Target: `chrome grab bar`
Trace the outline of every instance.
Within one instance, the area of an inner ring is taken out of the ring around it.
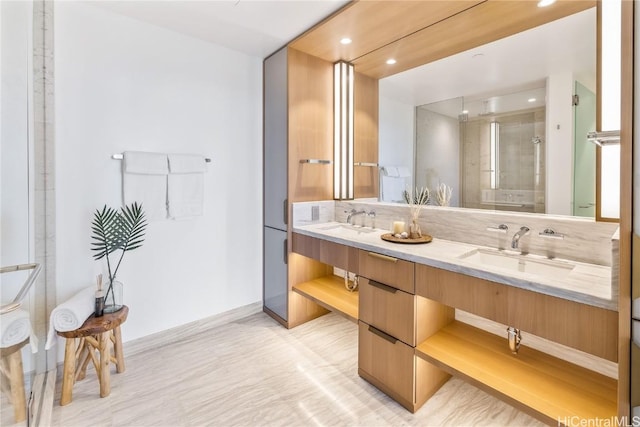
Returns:
[[[16,296],[12,302],[0,306],[0,314],[4,314],[18,309],[21,305],[22,301],[25,297],[41,271],[41,265],[37,263],[33,263],[29,264],[22,264],[0,268],[0,274],[5,273],[28,270],[33,270],[24,283]]]

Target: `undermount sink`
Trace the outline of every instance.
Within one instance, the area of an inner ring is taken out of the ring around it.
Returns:
[[[511,254],[499,251],[486,249],[475,249],[458,257],[459,259],[464,260],[482,267],[496,268],[507,271],[514,272],[526,273],[558,279],[565,277],[572,271],[575,266],[569,262],[543,259],[538,259],[530,258],[526,255]]]
[[[325,231],[329,232],[333,234],[346,235],[351,235],[368,234],[376,231],[375,229],[355,226],[348,224],[333,224],[323,227],[319,228],[319,230]]]

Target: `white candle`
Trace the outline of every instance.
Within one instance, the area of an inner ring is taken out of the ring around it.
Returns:
[[[394,221],[393,224],[393,234],[400,234],[405,231],[405,222],[403,221]]]

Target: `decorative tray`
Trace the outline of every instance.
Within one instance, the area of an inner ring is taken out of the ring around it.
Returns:
[[[416,239],[408,238],[398,238],[394,236],[394,235],[390,233],[385,234],[381,235],[381,239],[391,242],[395,243],[410,244],[417,244],[428,243],[432,241],[432,236],[426,234],[421,237]]]

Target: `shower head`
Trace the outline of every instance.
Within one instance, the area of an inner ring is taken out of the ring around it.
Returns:
[[[531,140],[532,143],[535,144],[539,144],[543,142],[543,139],[539,136],[534,136]]]

